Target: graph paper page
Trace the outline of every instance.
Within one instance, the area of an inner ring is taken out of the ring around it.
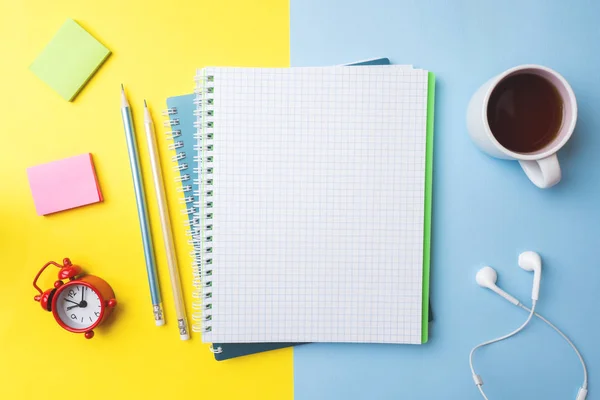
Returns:
[[[204,317],[210,317],[202,339],[206,342],[341,342],[421,343],[421,328],[427,89],[427,71],[388,67],[327,67],[282,69],[208,68],[201,72],[215,89],[207,96],[214,99],[211,189],[211,268],[210,287],[205,287],[204,302],[211,307]]]

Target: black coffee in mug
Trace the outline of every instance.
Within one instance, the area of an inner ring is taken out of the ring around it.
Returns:
[[[560,131],[563,120],[563,102],[560,94],[555,86],[545,78],[531,73],[521,73],[504,78],[493,90],[489,99],[487,110],[487,117],[491,132],[499,143],[508,150],[519,153],[531,153],[541,150],[554,141]]]

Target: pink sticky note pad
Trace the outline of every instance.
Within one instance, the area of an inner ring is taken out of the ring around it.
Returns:
[[[103,199],[95,172],[91,153],[80,155],[28,168],[27,173],[36,209],[38,215],[45,215],[102,201]]]

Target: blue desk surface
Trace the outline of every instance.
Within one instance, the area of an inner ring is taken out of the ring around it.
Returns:
[[[316,344],[298,347],[295,353],[295,399],[480,399],[469,372],[468,353],[479,342],[509,332],[527,318],[525,313],[475,284],[475,272],[486,263],[498,269],[500,286],[527,303],[533,277],[516,266],[517,256],[523,250],[537,250],[544,258],[539,311],[570,335],[582,351],[590,371],[590,399],[600,398],[600,352],[597,339],[600,334],[600,253],[600,1],[562,1],[534,0],[473,1],[293,0],[291,6],[291,60],[293,66],[330,65],[379,56],[389,57],[393,63],[407,63],[434,71],[437,76],[435,135],[432,269],[432,300],[435,317],[429,343],[422,346]],[[542,191],[529,182],[516,162],[495,160],[479,152],[469,140],[465,125],[466,106],[472,93],[489,78],[507,68],[524,63],[539,63],[558,70],[571,84],[578,98],[579,118],[574,137],[559,154],[564,177],[557,187]],[[479,352],[475,361],[490,399],[574,399],[583,375],[576,356],[562,339],[539,321],[534,321],[522,335]]]

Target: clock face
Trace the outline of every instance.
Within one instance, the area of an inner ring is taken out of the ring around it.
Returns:
[[[102,313],[102,302],[98,294],[90,287],[80,284],[72,284],[67,286],[57,294],[58,298],[56,299],[55,306],[56,314],[63,323],[70,328],[79,330],[83,330],[95,326],[99,319]]]

